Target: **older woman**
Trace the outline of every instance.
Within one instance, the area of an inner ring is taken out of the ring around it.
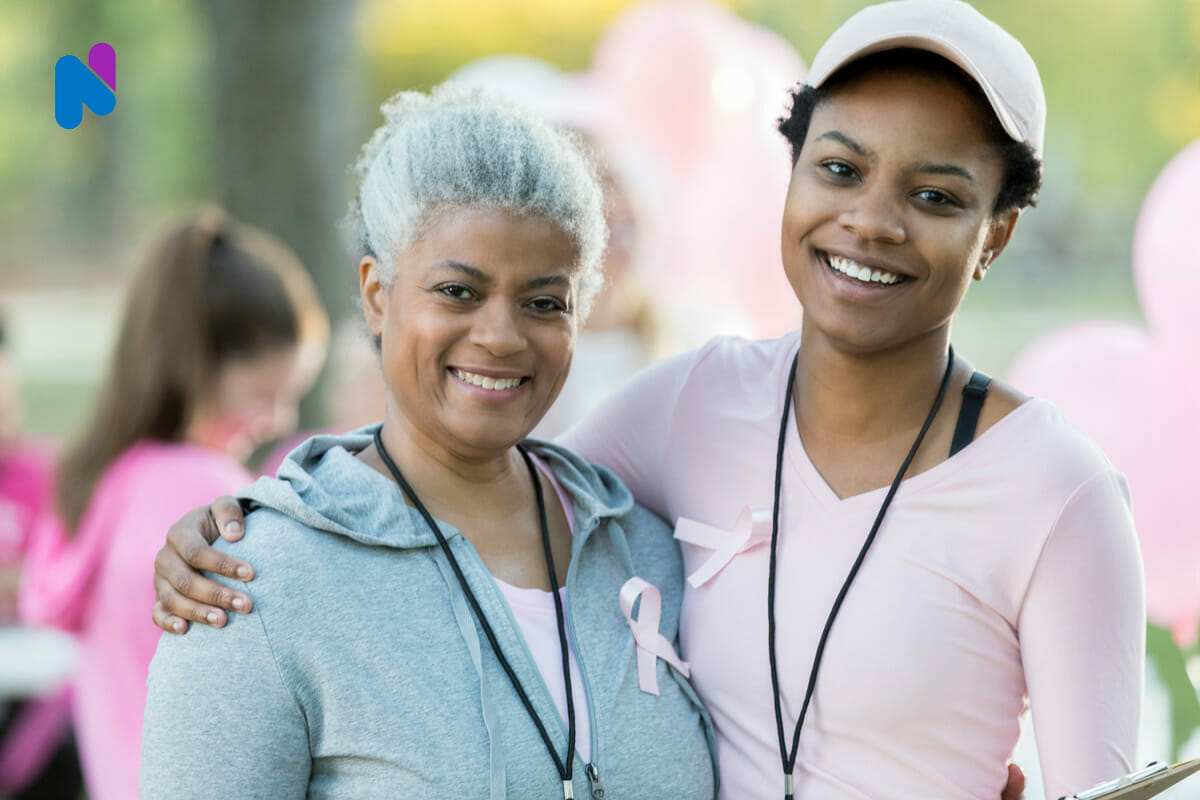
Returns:
[[[1144,640],[1144,586],[1124,478],[1055,408],[977,372],[950,348],[951,324],[968,288],[994,266],[1039,187],[1045,106],[1037,68],[1017,40],[959,0],[900,0],[866,8],[836,31],[818,53],[781,129],[792,145],[793,165],[781,234],[784,268],[805,311],[801,332],[771,342],[722,339],[650,368],[566,438],[576,451],[615,470],[644,505],[675,522],[689,576],[679,634],[698,690],[716,721],[724,797],[885,798],[982,798],[1000,793],[1026,704],[1032,707],[1048,799],[1070,794],[1131,769],[1138,737]],[[178,547],[195,548],[193,563],[225,573],[247,565],[218,561],[202,549],[195,517],[175,529],[160,571],[180,582]],[[159,580],[160,603],[195,620],[217,611],[179,598]],[[194,596],[232,606],[199,581]],[[217,510],[223,524],[231,515],[225,502]]]
[[[572,139],[530,115],[443,88],[430,96],[403,92],[383,108],[388,119],[363,151],[357,209],[363,253],[358,273],[367,328],[378,342],[388,401],[384,423],[349,435],[313,438],[292,453],[275,479],[261,479],[243,495],[259,509],[246,518],[250,537],[228,550],[258,564],[254,616],[238,618],[226,631],[163,639],[152,665],[145,719],[142,797],[569,797],[607,791],[613,796],[712,798],[715,786],[708,728],[670,643],[676,635],[682,580],[680,556],[664,523],[640,508],[613,475],[554,445],[523,441],[555,398],[567,374],[577,330],[594,296],[604,235],[601,193],[587,161]],[[230,725],[248,737],[253,746],[231,750],[226,745]],[[223,753],[219,766],[193,759],[197,750]]]

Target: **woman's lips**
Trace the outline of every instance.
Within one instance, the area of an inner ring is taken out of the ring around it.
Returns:
[[[821,259],[829,269],[841,277],[849,279],[860,285],[881,288],[895,285],[907,281],[907,276],[880,267],[864,264],[848,257],[825,252],[821,254]]]
[[[459,382],[471,387],[494,393],[511,393],[530,380],[527,376],[517,376],[507,377],[492,375],[488,375],[457,368],[451,367],[447,369]]]

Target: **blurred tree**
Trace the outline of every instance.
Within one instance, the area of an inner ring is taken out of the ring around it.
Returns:
[[[334,322],[352,312],[357,274],[340,237],[338,223],[346,209],[349,195],[347,166],[362,138],[356,46],[352,33],[357,4],[340,0],[201,0],[211,24],[213,46],[211,64],[216,111],[218,199],[235,217],[273,232],[294,248],[308,267]],[[321,424],[320,392],[312,392],[301,407],[302,426],[311,427]]]
[[[215,106],[217,198],[237,218],[270,230],[294,247],[310,270],[335,320],[352,310],[348,298],[356,289],[356,274],[340,242],[337,225],[346,208],[349,194],[347,166],[362,138],[356,50],[353,29],[357,3],[340,0],[201,0],[211,24],[212,46],[211,69]]]

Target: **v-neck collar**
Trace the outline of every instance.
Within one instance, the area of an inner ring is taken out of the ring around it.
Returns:
[[[856,511],[864,505],[879,507],[891,484],[842,498],[838,495],[819,472],[808,455],[798,431],[796,405],[793,401],[786,435],[784,459],[785,466],[799,481],[823,510]],[[1016,425],[1035,408],[1045,404],[1037,398],[1030,398],[1014,409],[973,440],[970,444],[957,454],[920,473],[903,479],[897,492],[897,501],[906,494],[932,486],[950,475],[966,459],[979,457],[989,446],[990,441],[1002,435],[1002,430]],[[777,386],[777,396],[783,397],[784,385]],[[785,370],[783,380],[788,378]]]

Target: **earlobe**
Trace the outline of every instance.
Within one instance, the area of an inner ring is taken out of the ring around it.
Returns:
[[[976,266],[974,273],[975,280],[982,280],[985,276],[988,269],[994,261],[1003,251],[1010,241],[1021,211],[1015,209],[998,216],[990,223],[988,234],[981,253],[979,262]]]

